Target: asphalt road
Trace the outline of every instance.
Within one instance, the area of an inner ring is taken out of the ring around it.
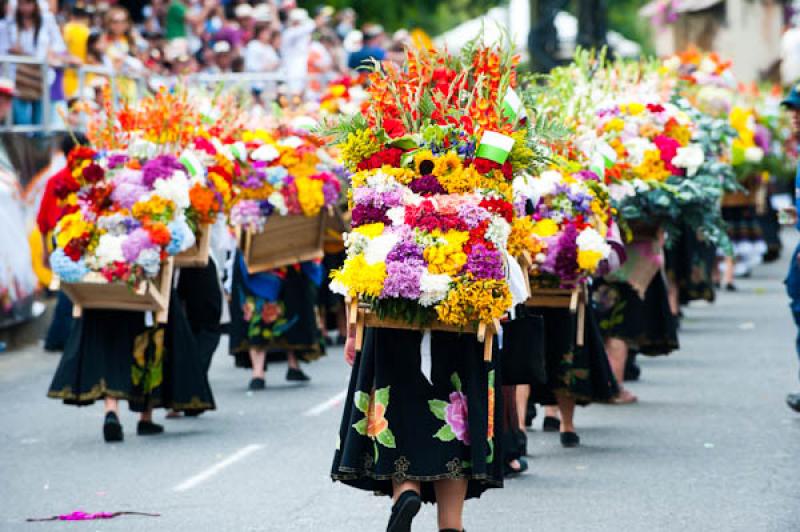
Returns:
[[[716,304],[689,307],[681,334],[682,349],[668,358],[642,359],[643,379],[629,386],[640,396],[640,404],[625,406],[591,406],[575,416],[584,445],[577,449],[561,449],[556,435],[531,432],[529,447],[532,453],[530,472],[466,505],[466,528],[471,532],[546,531],[800,531],[800,414],[792,413],[783,403],[786,392],[800,390],[794,347],[794,329],[780,282],[786,267],[784,262],[759,268],[751,279],[739,281],[740,292],[721,294]],[[101,438],[102,407],[71,408],[44,397],[58,358],[36,347],[0,355],[0,531],[71,530],[102,531],[384,531],[389,501],[330,482],[328,475],[348,372],[339,349],[307,369],[314,381],[308,386],[290,386],[283,381],[285,366],[270,366],[267,391],[253,395],[245,390],[249,374],[234,368],[222,345],[210,373],[219,410],[196,419],[165,420],[167,433],[155,438],[136,437],[134,414],[122,414],[127,439],[122,445],[105,445]],[[25,523],[25,519],[75,511],[135,511],[159,513],[161,517],[121,517],[113,520],[76,523]],[[435,530],[434,509],[426,506],[415,523],[415,530]]]

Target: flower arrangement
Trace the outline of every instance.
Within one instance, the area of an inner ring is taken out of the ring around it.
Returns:
[[[188,176],[183,165],[174,155],[162,155],[142,160],[119,152],[108,153],[81,146],[68,155],[69,180],[56,190],[60,198],[71,207],[59,221],[54,232],[57,247],[51,258],[52,270],[65,282],[78,282],[91,272],[100,273],[108,282],[123,281],[133,285],[142,280],[155,278],[168,255],[175,255],[191,247],[196,241],[185,214],[191,207],[190,193],[197,180]]]
[[[335,205],[339,202],[342,188],[336,171],[338,166],[325,150],[321,141],[307,131],[284,126],[273,131],[255,130],[243,132],[240,148],[241,170],[235,175],[233,185],[236,192],[236,198],[230,214],[231,223],[257,231],[262,230],[270,215],[276,213],[281,216],[292,215],[317,216],[322,209]]]
[[[473,47],[458,57],[437,50],[409,50],[403,70],[388,64],[370,74],[369,100],[362,113],[328,124],[328,133],[335,135],[351,181],[352,232],[346,236],[347,257],[342,268],[332,273],[331,290],[367,303],[379,317],[399,319],[412,324],[430,325],[434,320],[461,328],[500,319],[513,304],[508,280],[509,242],[515,222],[513,179],[544,161],[533,127],[528,126],[525,108],[514,91],[516,58],[498,47]],[[525,240],[518,222],[515,240]]]
[[[334,115],[339,114],[350,115],[360,111],[362,103],[367,99],[367,93],[364,87],[366,83],[367,74],[361,74],[357,76],[344,76],[334,80],[328,85],[325,91],[320,98],[319,107],[320,112],[324,115]]]

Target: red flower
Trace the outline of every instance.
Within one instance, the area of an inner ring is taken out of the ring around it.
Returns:
[[[673,175],[679,176],[682,175],[682,170],[674,166],[672,162],[677,153],[677,149],[682,146],[678,141],[670,137],[663,135],[658,135],[653,140],[659,150],[666,169]]]
[[[404,152],[403,150],[395,147],[390,147],[374,154],[360,162],[357,166],[357,170],[367,170],[380,168],[384,165],[388,165],[394,167],[400,167],[401,158]]]
[[[54,187],[53,191],[56,197],[63,200],[70,194],[78,191],[80,187],[79,183],[73,177],[69,169],[66,167],[60,171],[52,178],[54,182]]]
[[[505,178],[510,182],[513,178],[513,168],[511,163],[508,159],[501,167],[502,172]]]
[[[104,178],[105,173],[102,167],[101,167],[95,163],[91,163],[91,164],[85,167],[82,174],[84,179],[89,183],[96,183],[100,181]]]
[[[384,130],[390,138],[397,138],[402,136],[406,134],[405,127],[402,121],[397,119],[391,118],[384,118],[382,124]]]
[[[659,113],[664,111],[666,109],[660,104],[647,104],[647,108],[650,112],[655,113]]]
[[[212,143],[206,139],[202,137],[198,137],[195,141],[195,148],[203,151],[210,155],[216,155],[216,149]]]
[[[493,170],[502,168],[501,166],[495,162],[484,158],[476,157],[472,163],[475,169],[480,173],[485,175],[489,174]]]
[[[156,244],[160,246],[165,246],[170,243],[171,238],[171,234],[167,226],[162,223],[156,223],[146,227],[152,241]]]
[[[513,219],[513,206],[511,203],[501,199],[491,198],[482,200],[479,205],[489,211],[503,217],[509,223],[511,223]]]

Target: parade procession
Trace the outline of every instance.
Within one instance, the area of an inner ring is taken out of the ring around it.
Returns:
[[[797,474],[800,464],[800,258],[797,183],[800,93],[800,5],[776,0],[539,1],[398,3],[259,1],[70,2],[21,0],[6,3],[0,27],[0,308],[0,530],[283,531],[800,531]]]

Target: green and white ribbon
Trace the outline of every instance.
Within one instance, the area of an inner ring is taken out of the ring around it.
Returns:
[[[502,102],[502,109],[503,115],[511,121],[515,122],[523,118],[527,117],[527,112],[523,102],[515,91],[510,87],[509,87]]]
[[[187,150],[182,153],[179,159],[180,163],[185,167],[188,174],[192,177],[204,176],[204,167],[198,156],[194,153]]]
[[[485,131],[477,148],[475,156],[486,159],[491,160],[501,165],[505,163],[513,147],[515,140],[514,138],[494,131]]]
[[[606,169],[613,167],[617,159],[617,153],[607,142],[602,142],[597,146],[596,150],[591,159],[589,169],[601,178],[605,176]]]

